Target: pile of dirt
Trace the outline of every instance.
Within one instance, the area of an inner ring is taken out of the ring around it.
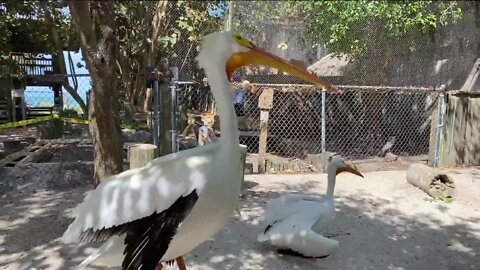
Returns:
[[[16,187],[26,185],[33,185],[39,188],[44,188],[58,190],[67,190],[85,185],[93,182],[94,170],[94,166],[93,162],[56,162],[54,163],[34,163],[20,164],[15,167],[6,167],[0,168],[1,183],[0,184],[0,193],[2,193],[13,189]]]
[[[42,163],[63,162],[89,161],[93,161],[94,156],[93,149],[93,145],[83,145],[67,143],[68,144],[61,144],[53,145],[49,150],[50,154],[51,154],[49,159],[42,161]]]

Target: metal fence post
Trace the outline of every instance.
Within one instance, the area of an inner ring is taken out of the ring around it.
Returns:
[[[326,108],[325,110],[326,104],[326,92],[324,88],[322,88],[321,93],[321,142],[322,162],[322,169],[324,173],[326,170],[326,156],[325,158],[326,150]]]
[[[444,105],[444,87],[438,90],[441,92],[439,93],[438,102],[437,122],[435,140],[435,149],[434,156],[433,167],[437,167],[439,166],[440,156],[441,138],[441,134],[444,124],[444,115],[443,111]]]
[[[159,157],[159,146],[160,148],[159,141],[160,128],[159,123],[159,101],[161,98],[161,94],[159,90],[159,72],[158,68],[155,68],[153,72],[154,72],[155,78],[153,88],[153,115],[152,119],[153,123],[152,128],[153,143],[156,147],[155,152],[155,157]]]
[[[178,67],[170,67],[173,76],[172,77],[170,82],[171,98],[171,145],[172,153],[176,152],[178,151],[177,146],[177,132],[176,128],[177,120],[177,95],[178,73]]]

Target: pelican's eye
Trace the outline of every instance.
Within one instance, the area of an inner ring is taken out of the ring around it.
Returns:
[[[236,34],[233,34],[233,36],[236,42],[240,45],[246,47],[250,49],[254,48],[256,46],[253,43],[246,39]]]

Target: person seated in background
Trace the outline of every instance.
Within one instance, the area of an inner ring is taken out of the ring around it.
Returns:
[[[193,105],[196,110],[199,111],[203,112],[208,111],[209,104],[211,103],[211,93],[210,86],[208,83],[208,79],[205,77],[200,85],[198,89],[198,95],[196,101]]]
[[[246,80],[245,80],[240,84],[234,84],[233,91],[233,100],[235,112],[237,116],[243,116],[245,115],[244,110],[244,105],[245,97],[246,93],[250,87],[250,82]]]

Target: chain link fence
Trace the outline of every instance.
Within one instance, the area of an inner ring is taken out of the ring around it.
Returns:
[[[31,119],[52,114],[56,111],[70,111],[70,115],[82,115],[83,111],[74,98],[63,88],[59,96],[55,96],[55,92],[51,87],[35,86],[29,86],[22,90],[20,89],[12,90],[12,111],[6,111],[7,107],[1,109],[4,115],[15,114],[14,121],[19,121]],[[87,99],[87,94],[91,89],[91,84],[89,74],[84,75],[80,74],[75,76],[76,82],[76,86],[72,88],[80,97],[85,103]],[[5,118],[3,122],[9,122]]]
[[[312,87],[298,86],[275,87],[274,96],[274,104],[271,110],[268,124],[269,140],[267,149],[269,153],[285,157],[305,158],[309,154],[318,154],[324,151],[339,153],[350,159],[365,159],[377,156],[384,156],[387,151],[404,156],[423,155],[428,153],[430,127],[429,122],[431,105],[436,94],[426,89],[419,88],[391,89],[379,87],[348,86],[342,87],[344,91],[341,95],[326,93],[322,98],[322,92]]]
[[[228,27],[252,41],[258,46],[286,59],[294,59],[305,64],[312,73],[344,90],[342,95],[326,93],[277,70],[263,67],[247,67],[235,73],[232,84],[232,97],[239,127],[240,143],[248,146],[248,161],[254,163],[255,172],[261,155],[265,154],[267,172],[289,170],[287,163],[303,162],[305,168],[293,171],[311,171],[308,166],[319,163],[321,153],[332,152],[339,153],[349,159],[360,160],[391,157],[419,157],[426,160],[435,144],[436,136],[431,124],[437,107],[438,92],[432,90],[446,84],[449,89],[458,88],[466,74],[465,68],[472,57],[471,44],[464,40],[465,33],[472,30],[470,17],[437,32],[438,41],[433,42],[417,36],[396,43],[388,44],[388,50],[374,50],[360,61],[352,62],[326,49],[321,40],[315,45],[308,44],[304,37],[309,34],[308,21],[314,14],[308,14],[300,22],[284,16],[283,1],[230,1],[230,5],[222,6],[218,11],[225,24],[201,23],[212,30],[222,30]],[[215,101],[201,70],[196,65],[198,40],[189,35],[189,29],[180,27],[187,17],[183,6],[171,1],[169,8],[171,19],[165,23],[171,26],[162,36],[161,50],[169,59],[169,66],[178,68],[178,76],[162,88],[160,104],[160,136],[171,138],[174,152],[198,146],[198,131],[201,126],[207,126],[213,138],[221,135],[217,120]],[[52,89],[31,89],[26,92],[26,108],[52,107],[54,98]],[[258,102],[265,89],[273,89],[273,106],[268,111],[269,115],[266,132],[267,140],[264,148],[260,146],[261,122],[261,111]],[[359,33],[378,39],[384,35],[383,25],[373,19],[367,26],[359,25]],[[84,96],[92,88],[89,78],[77,78],[77,88]],[[63,109],[79,109],[67,92],[63,91]],[[146,22],[154,17],[158,2],[149,0],[144,7],[149,11]],[[417,49],[411,52],[404,49],[409,41],[416,41]],[[8,136],[20,133],[18,129],[0,131]],[[155,59],[155,66],[160,66],[161,59]],[[199,5],[203,3],[194,1],[188,4]],[[124,76],[136,76],[139,74],[124,74]],[[218,17],[208,19],[217,22]]]
[[[324,93],[314,86],[293,84],[251,84],[244,92],[243,100],[235,105],[240,137],[240,143],[246,145],[250,154],[259,154],[260,120],[261,110],[258,106],[259,98],[265,89],[273,89],[273,106],[269,111],[266,150],[269,158],[289,160],[294,159],[306,160],[310,157],[326,152],[332,152],[341,154],[348,159],[362,160],[387,156],[417,157],[427,159],[431,145],[431,117],[435,110],[438,93],[427,88],[413,87],[391,87],[339,86],[344,92],[340,95]],[[193,86],[183,89],[178,101],[182,113],[197,118],[197,129],[202,125],[215,126],[212,110],[214,106],[207,91],[202,93],[201,87]],[[197,139],[198,131],[191,130],[191,135]],[[243,87],[234,84],[234,90]],[[189,147],[180,147],[181,150]]]
[[[29,124],[29,121],[41,119],[59,113],[63,116],[72,118],[83,119],[84,117],[83,112],[78,104],[64,87],[57,97],[52,87],[36,86],[28,86],[22,91],[16,90],[12,90],[12,99],[11,103],[5,102],[8,106],[0,108],[2,115],[9,116],[4,118],[0,125],[0,159],[26,146],[28,146],[37,138],[47,138],[52,136],[48,131],[51,124],[49,121],[41,121],[35,124]],[[71,76],[69,80],[72,87],[86,103],[87,95],[91,88],[91,83],[89,75],[77,74],[74,80]],[[88,126],[83,125],[73,125],[73,127],[64,129],[64,134],[66,138],[79,136],[88,134]],[[21,123],[28,123],[24,125]]]
[[[255,44],[286,59],[294,59],[305,64],[308,70],[330,83],[341,86],[344,91],[342,95],[322,94],[322,90],[306,85],[297,79],[273,69],[262,67],[247,67],[235,73],[232,85],[232,101],[235,105],[241,143],[247,145],[250,156],[256,168],[259,156],[260,117],[261,111],[258,107],[258,100],[265,88],[273,88],[273,106],[269,111],[266,152],[266,171],[303,171],[292,169],[291,164],[307,167],[318,161],[322,153],[334,152],[360,162],[416,159],[431,162],[438,157],[433,153],[438,134],[438,127],[432,128],[432,120],[437,113],[439,91],[433,90],[445,86],[449,89],[456,89],[460,87],[475,56],[466,44],[472,43],[466,40],[475,26],[467,7],[464,17],[456,23],[440,28],[434,34],[434,41],[429,36],[405,35],[402,40],[386,39],[386,25],[380,20],[366,20],[357,26],[357,39],[380,40],[356,62],[343,55],[338,55],[324,47],[321,40],[312,46],[305,37],[311,37],[313,14],[307,14],[299,20],[281,15],[288,3],[277,1],[232,1],[226,9],[225,19],[227,27],[249,39]],[[190,110],[184,113],[201,120],[197,125],[205,124],[215,129],[215,124],[210,115],[215,104],[203,110],[186,105]],[[189,103],[192,99],[179,97],[178,105]],[[241,87],[243,81],[249,82],[250,87]],[[461,62],[467,59],[468,65]],[[196,97],[200,95],[189,92]]]

